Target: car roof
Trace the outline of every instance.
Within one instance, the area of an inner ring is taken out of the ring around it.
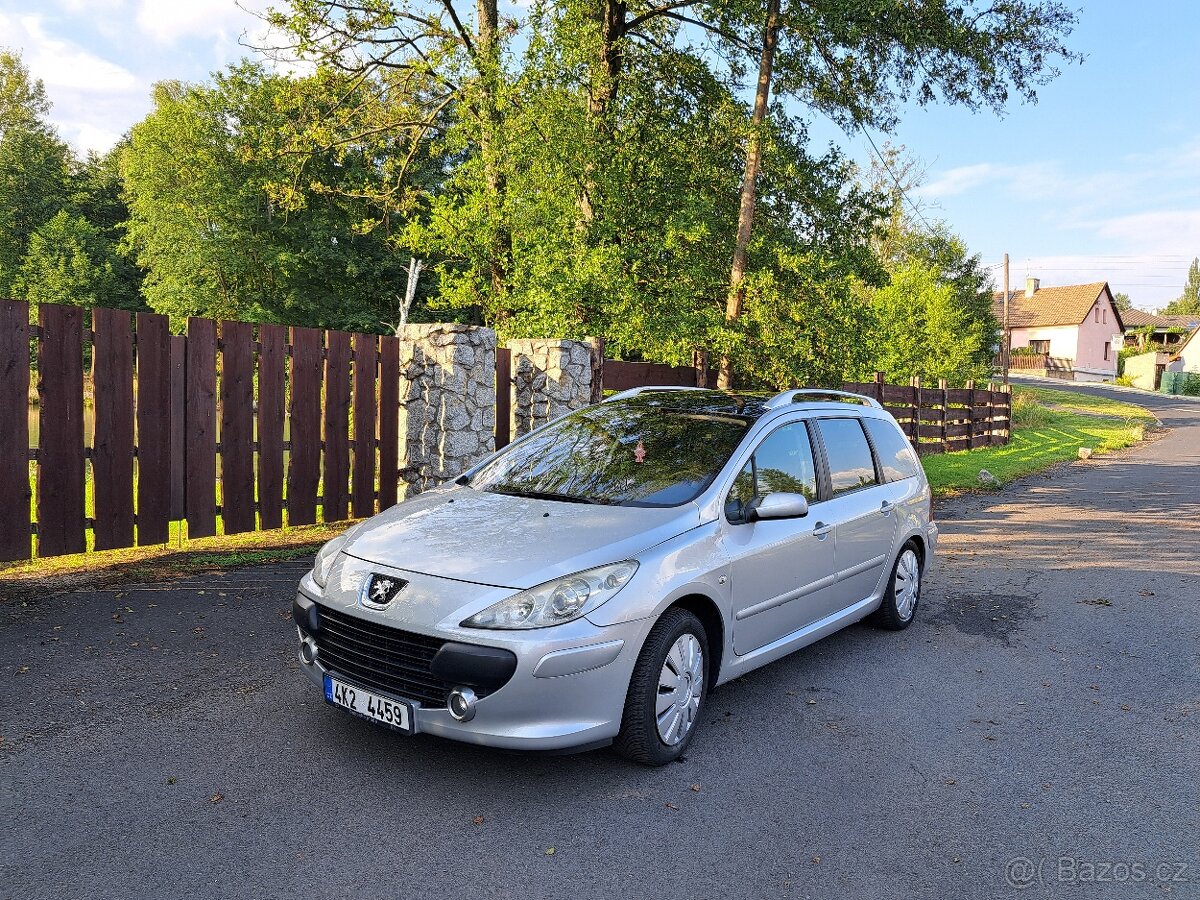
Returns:
[[[763,393],[675,387],[644,387],[630,390],[606,399],[606,403],[616,402],[647,408],[655,408],[697,415],[732,416],[751,423],[770,413],[814,409],[852,415],[867,409],[881,409],[877,403],[866,396],[818,389],[797,389],[774,395]]]

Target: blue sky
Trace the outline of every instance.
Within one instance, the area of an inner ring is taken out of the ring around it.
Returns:
[[[1082,4],[1080,24],[1069,43],[1088,57],[1041,90],[1037,105],[1011,105],[1004,117],[945,107],[907,110],[895,134],[873,136],[903,146],[928,167],[924,184],[914,195],[928,219],[945,219],[990,266],[1009,253],[1014,286],[1031,274],[1047,285],[1106,280],[1145,309],[1157,308],[1180,293],[1191,258],[1200,255],[1200,100],[1196,43],[1200,30],[1200,2],[1157,0],[1139,4],[1110,0]],[[167,0],[0,0],[0,45],[20,49],[32,71],[46,82],[58,130],[77,148],[105,150],[150,110],[150,85],[161,79],[199,80],[246,54],[239,40],[254,41],[262,26],[250,11],[267,6],[263,0]],[[817,121],[810,131],[815,142],[834,141],[864,164],[871,154],[866,140]]]

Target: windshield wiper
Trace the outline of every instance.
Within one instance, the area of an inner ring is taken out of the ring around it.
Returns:
[[[485,490],[506,495],[548,500],[594,505],[603,505],[605,501],[575,495],[553,492],[496,487],[490,487]]]

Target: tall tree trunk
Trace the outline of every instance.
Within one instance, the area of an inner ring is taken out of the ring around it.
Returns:
[[[744,281],[748,265],[748,248],[751,238],[756,199],[756,184],[761,161],[762,128],[767,112],[772,74],[780,27],[780,0],[768,0],[759,73],[747,147],[744,176],[741,186],[737,233],[726,307],[726,322],[733,322],[741,316],[745,298]],[[721,356],[717,387],[723,389],[732,389],[734,380],[732,361],[727,353]]]
[[[480,147],[488,196],[489,227],[493,230],[490,252],[490,280],[493,293],[498,295],[505,292],[511,267],[512,249],[512,237],[505,218],[505,206],[507,183],[499,153],[503,143],[497,133],[501,119],[499,90],[501,84],[498,0],[477,0],[478,35],[477,44],[477,65],[479,69],[482,96],[479,105],[481,129],[480,134]]]
[[[610,108],[617,94],[617,86],[623,64],[620,42],[626,34],[628,5],[622,0],[600,0],[594,11],[594,20],[599,36],[599,64],[588,94],[588,111],[591,122],[602,143],[611,139]],[[594,163],[587,163],[579,204],[581,216],[580,226],[584,227],[595,219],[594,196],[595,192]]]

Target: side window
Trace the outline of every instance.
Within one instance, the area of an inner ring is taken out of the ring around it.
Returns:
[[[858,419],[847,418],[843,419],[821,419],[818,423],[827,454],[832,491],[835,496],[850,491],[878,484],[871,450]]]
[[[878,459],[886,481],[891,482],[902,480],[917,475],[920,463],[907,438],[892,424],[881,419],[865,418],[863,420],[875,448]]]
[[[753,456],[734,481],[725,504],[726,516],[732,521],[743,520],[745,507],[752,499],[776,492],[790,492],[803,494],[810,502],[816,500],[817,484],[814,457],[806,426],[802,421],[782,427],[771,433],[759,444]]]
[[[756,474],[756,496],[763,496],[775,492],[789,492],[803,494],[810,502],[816,500],[816,479],[814,459],[806,426],[803,422],[796,422],[782,427],[771,433],[759,446],[754,455]]]

